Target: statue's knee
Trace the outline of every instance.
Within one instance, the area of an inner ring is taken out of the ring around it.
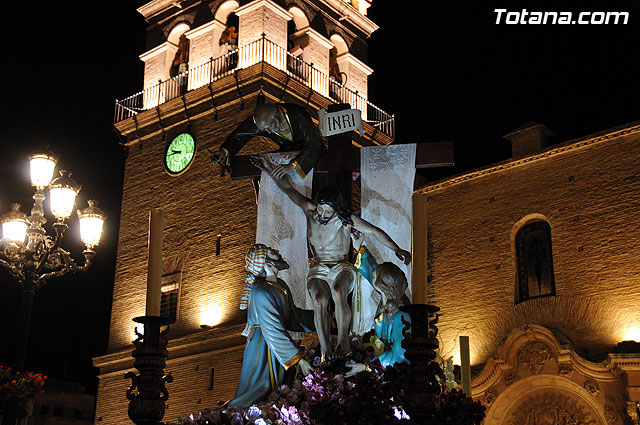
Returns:
[[[317,292],[313,298],[313,299],[315,303],[318,307],[325,307],[328,305],[329,301],[329,297],[325,293],[321,292]]]

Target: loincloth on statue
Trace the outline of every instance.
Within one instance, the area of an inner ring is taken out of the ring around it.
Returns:
[[[350,287],[348,288],[348,292],[352,292],[356,279],[356,270],[351,262],[345,261],[329,262],[322,262],[312,263],[307,274],[307,285],[311,279],[317,279],[325,281],[328,283],[335,281],[338,275],[343,272],[347,272],[352,276]]]

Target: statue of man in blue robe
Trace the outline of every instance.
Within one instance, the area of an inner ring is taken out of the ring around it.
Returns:
[[[314,332],[313,311],[300,309],[294,305],[290,289],[285,282],[277,277],[279,271],[289,267],[277,250],[268,247],[262,244],[255,244],[250,249],[246,257],[247,276],[241,298],[240,308],[248,311],[247,324],[244,334],[247,338],[240,377],[234,398],[227,405],[243,408],[248,407],[266,396],[284,382],[285,371],[293,367],[299,367],[301,372],[305,375],[314,369],[303,356],[303,351],[297,346],[289,332]]]

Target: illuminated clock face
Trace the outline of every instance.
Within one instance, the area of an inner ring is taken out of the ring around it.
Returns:
[[[175,137],[168,146],[165,155],[165,164],[167,171],[171,174],[176,175],[185,171],[191,163],[195,155],[195,141],[192,135],[188,133],[182,133]]]

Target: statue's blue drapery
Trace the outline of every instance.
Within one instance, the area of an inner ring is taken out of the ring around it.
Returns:
[[[389,318],[382,314],[376,322],[374,327],[378,338],[385,344],[385,352],[381,353],[377,358],[384,367],[392,365],[396,363],[409,362],[404,356],[405,350],[401,345],[403,338],[402,331],[404,327],[402,320],[403,316],[406,322],[410,322],[410,317],[408,313],[397,310]]]
[[[263,278],[257,277],[252,287],[247,319],[250,330],[245,348],[241,373],[235,396],[228,404],[241,408],[249,407],[256,401],[266,396],[283,382],[285,370],[294,365],[302,358],[302,353],[288,331],[305,332],[313,332],[313,311],[299,309],[294,305],[289,287],[280,279],[276,282],[268,282]]]

